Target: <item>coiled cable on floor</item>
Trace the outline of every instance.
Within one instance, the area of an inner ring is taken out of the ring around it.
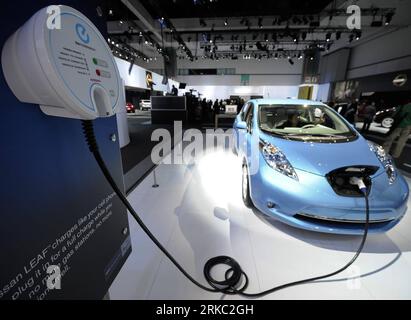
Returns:
[[[369,225],[369,206],[368,195],[364,191],[364,195],[366,206],[366,216],[363,235],[359,246],[355,254],[348,263],[336,271],[323,275],[283,284],[258,293],[249,293],[245,292],[249,283],[248,277],[236,260],[231,257],[225,256],[219,256],[209,259],[204,266],[204,276],[211,288],[203,285],[193,278],[174,258],[155,237],[144,223],[115,182],[106,166],[104,161],[100,153],[94,131],[92,120],[82,120],[83,132],[90,150],[106,179],[116,194],[142,229],[153,242],[167,257],[185,277],[201,289],[211,292],[229,294],[238,294],[247,297],[254,298],[262,296],[290,287],[312,282],[330,277],[342,272],[354,263],[362,251],[365,244],[368,233]],[[228,268],[225,273],[225,279],[220,281],[214,278],[211,273],[213,268],[219,265],[226,265]]]

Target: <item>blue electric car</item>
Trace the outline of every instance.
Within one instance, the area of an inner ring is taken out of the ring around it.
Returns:
[[[246,206],[254,206],[263,213],[272,216],[285,223],[299,228],[321,232],[343,234],[363,234],[365,218],[365,201],[357,186],[350,183],[352,177],[362,178],[368,189],[370,206],[370,232],[385,232],[397,224],[406,212],[409,193],[408,184],[395,167],[390,156],[384,152],[382,147],[364,139],[350,124],[331,108],[319,102],[293,99],[256,99],[246,103],[236,118],[234,125],[233,149],[243,160],[242,198]]]

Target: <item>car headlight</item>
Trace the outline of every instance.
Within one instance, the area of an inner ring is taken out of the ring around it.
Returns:
[[[284,154],[280,149],[273,145],[269,143],[264,141],[260,141],[260,150],[265,160],[269,166],[281,173],[285,175],[298,181],[298,177],[293,167],[288,160]]]
[[[379,145],[375,143],[368,141],[369,146],[371,151],[373,151],[383,166],[386,172],[390,184],[394,183],[397,177],[397,172],[394,165],[393,161],[390,155],[386,153],[382,146]]]

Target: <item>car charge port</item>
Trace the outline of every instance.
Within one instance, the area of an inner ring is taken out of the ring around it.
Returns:
[[[374,166],[351,166],[339,168],[328,173],[326,176],[327,179],[334,191],[339,195],[349,197],[362,197],[363,195],[359,189],[357,185],[350,184],[350,178],[355,177],[362,178],[366,187],[367,187],[368,193],[371,189],[372,180],[370,177],[378,171],[378,167]]]

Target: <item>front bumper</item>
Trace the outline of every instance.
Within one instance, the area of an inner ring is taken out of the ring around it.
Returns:
[[[299,182],[276,171],[267,165],[264,159],[260,156],[260,166],[258,172],[250,177],[250,195],[255,206],[262,212],[290,225],[300,228],[319,232],[341,234],[362,234],[364,229],[365,211],[365,200],[360,197],[346,197],[337,195],[325,177],[317,175],[296,169]],[[373,233],[384,232],[392,228],[399,222],[406,212],[409,192],[408,185],[402,176],[398,176],[394,184],[389,185],[387,175],[383,172],[373,177],[371,190],[369,194],[370,212],[370,219],[369,232]]]

